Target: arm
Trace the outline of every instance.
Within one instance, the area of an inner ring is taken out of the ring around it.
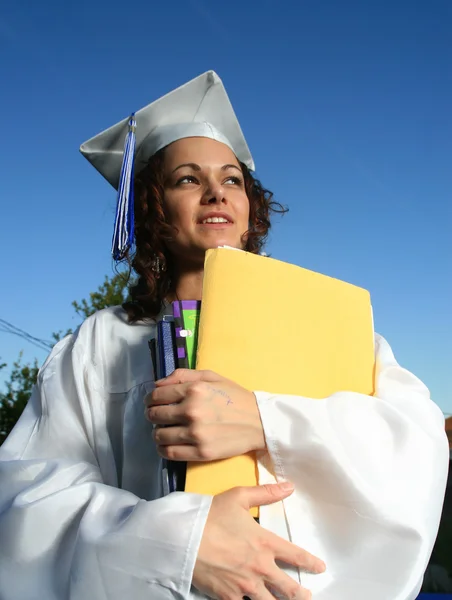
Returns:
[[[4,600],[31,600],[35,598],[82,600],[87,598],[120,599],[127,597],[158,600],[189,597],[192,574],[205,522],[210,508],[211,497],[192,494],[175,494],[149,502],[143,500],[124,490],[104,484],[99,466],[93,424],[93,411],[100,410],[92,396],[92,391],[97,385],[92,368],[84,364],[90,351],[72,336],[59,344],[41,371],[36,389],[21,419],[0,450],[0,597]]]
[[[418,593],[438,529],[446,482],[449,454],[442,413],[431,400],[427,389],[416,377],[398,365],[387,342],[378,336],[376,342],[377,371],[375,396],[371,397],[349,392],[341,392],[323,400],[261,393],[256,394],[272,469],[277,480],[291,480],[295,485],[295,493],[283,502],[292,541],[321,556],[329,567],[326,574],[315,577],[302,575],[301,582],[314,592],[319,600],[362,598],[369,600],[413,600]]]

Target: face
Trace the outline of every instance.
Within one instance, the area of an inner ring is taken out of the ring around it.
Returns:
[[[164,165],[165,175],[165,184],[164,195],[165,209],[171,223],[176,229],[170,249],[179,260],[202,263],[206,250],[224,245],[243,248],[243,235],[249,228],[249,203],[245,189],[242,171],[238,161],[233,152],[224,144],[207,138],[195,137],[180,140],[173,143],[166,148]]]

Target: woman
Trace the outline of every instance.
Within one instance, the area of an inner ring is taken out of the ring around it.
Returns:
[[[252,393],[214,373],[180,371],[155,384],[147,343],[155,333],[155,321],[171,299],[201,299],[204,251],[223,245],[259,252],[270,225],[269,213],[279,208],[248,171],[254,165],[220,79],[210,71],[136,114],[123,160],[119,147],[123,144],[128,122],[123,122],[89,141],[81,151],[120,192],[113,251],[117,258],[129,256],[132,187],[135,167],[135,222],[136,250],[132,265],[140,278],[127,304],[92,315],[75,334],[58,343],[40,372],[36,389],[20,421],[0,450],[0,596],[2,600],[61,599],[153,599],[208,597],[222,599],[310,598],[309,587],[318,600],[411,600],[417,595],[437,531],[446,479],[448,451],[443,418],[421,381],[398,365],[387,343],[377,335],[375,398],[342,392],[320,402],[305,398]],[[161,457],[179,461],[224,458],[255,450],[260,464],[260,487],[234,489],[213,498],[189,493],[162,494]],[[249,514],[250,506],[260,505],[260,526]]]

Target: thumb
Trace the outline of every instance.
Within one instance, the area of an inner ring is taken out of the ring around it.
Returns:
[[[267,484],[258,486],[242,488],[243,497],[246,508],[250,508],[259,506],[272,504],[282,500],[292,494],[294,490],[294,485],[289,482],[283,482],[276,484]]]

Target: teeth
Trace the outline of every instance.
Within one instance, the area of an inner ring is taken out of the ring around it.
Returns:
[[[226,223],[230,222],[226,219],[221,217],[211,217],[213,218],[208,218],[202,221],[202,224],[213,223]]]

